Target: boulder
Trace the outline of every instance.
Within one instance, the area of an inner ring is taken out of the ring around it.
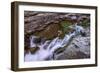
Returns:
[[[67,47],[59,49],[61,50],[61,52],[57,52],[57,50],[54,54],[54,59],[58,60],[71,59],[79,59],[90,58],[90,34],[89,30],[90,32],[89,28],[86,28],[86,32],[88,35],[84,37],[80,35],[75,37],[74,39],[73,37],[73,39],[69,45]],[[88,30],[88,31],[87,32],[87,30]],[[63,50],[64,49],[66,50]],[[59,51],[59,50],[58,49],[58,51]]]

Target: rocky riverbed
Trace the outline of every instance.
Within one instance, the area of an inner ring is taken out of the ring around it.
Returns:
[[[90,58],[90,16],[89,14],[65,13],[57,13],[43,12],[39,12],[25,11],[24,14],[24,22],[25,24],[24,29],[25,35],[25,61],[32,61],[37,60],[35,61],[42,60],[56,60],[73,59],[79,59]],[[49,48],[50,50],[48,51],[47,49]],[[49,51],[53,50],[52,52]]]
[[[65,46],[65,50],[63,50],[63,53],[58,50],[58,52],[56,51],[54,56],[56,60],[69,59],[85,59],[83,58],[87,59],[85,58],[90,58],[90,35],[89,28],[86,28],[85,31],[87,33],[85,37],[80,35],[77,36],[73,38],[73,39],[69,44],[66,48]],[[60,52],[60,53],[59,54],[59,52]]]

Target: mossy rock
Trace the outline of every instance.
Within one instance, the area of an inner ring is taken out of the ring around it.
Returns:
[[[58,36],[58,32],[59,30],[62,31],[60,26],[58,25],[60,24],[49,24],[51,25],[47,25],[49,26],[47,27],[43,30],[39,32],[35,32],[34,35],[39,36],[42,38],[50,39],[54,39],[53,38]]]
[[[38,47],[32,47],[34,48],[30,48],[30,52],[33,54],[41,48]]]
[[[70,32],[71,31],[73,30],[68,27],[71,25],[72,25],[72,23],[68,21],[62,21],[57,24],[53,24],[55,23],[50,24],[41,31],[38,31],[33,34],[42,38],[46,38],[46,39],[50,40],[58,36],[58,37],[63,38],[65,34]],[[60,30],[60,34],[59,32]]]
[[[65,21],[61,21],[60,24],[61,27],[64,33],[65,34],[71,32],[72,30],[72,29],[68,27],[73,24],[73,23],[67,20],[63,20]]]
[[[81,21],[81,26],[86,27],[90,26],[90,20],[86,19],[85,19]]]

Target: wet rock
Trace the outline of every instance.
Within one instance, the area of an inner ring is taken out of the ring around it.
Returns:
[[[43,27],[46,26],[47,26],[53,23],[59,24],[60,21],[66,20],[71,22],[72,23],[80,22],[81,20],[85,19],[89,19],[89,16],[79,14],[69,13],[54,13],[50,12],[52,13],[44,12],[39,12],[25,11],[24,16],[24,20],[25,24],[24,29],[25,27],[25,34],[30,32],[34,32],[38,30],[35,29],[41,30],[39,31],[43,30]]]
[[[88,32],[91,31],[89,29],[90,28],[86,28],[86,35],[87,33],[88,35],[84,37],[80,35],[75,37],[74,39],[73,37],[73,39],[69,45],[65,48],[61,48],[64,49],[66,49],[60,52],[59,51],[57,52],[59,53],[55,52],[54,57],[55,60],[59,60],[70,59],[79,59],[90,58],[90,35],[89,37],[90,32]],[[88,29],[89,30],[89,31],[88,31],[87,31]]]
[[[77,49],[80,49],[78,50],[88,55],[89,53],[90,55],[90,37],[85,37],[77,36],[77,37],[73,39],[72,43],[74,43],[71,45]],[[69,45],[69,47],[70,47],[70,46]],[[77,47],[76,48],[76,46],[77,46]]]
[[[39,12],[37,12],[29,11],[29,12],[27,11],[24,12],[25,18],[28,17],[37,15]]]
[[[50,25],[43,30],[39,32],[34,33],[34,35],[40,36],[41,38],[52,39],[53,39],[53,38],[58,36],[58,31],[61,30],[60,26],[57,24],[54,24]]]
[[[87,14],[82,14],[66,13],[55,13],[41,12],[25,11],[24,16],[24,21],[25,25],[24,27],[25,31],[24,29],[25,35],[25,50],[30,50],[32,54],[33,53],[39,49],[40,48],[35,49],[37,48],[29,48],[29,42],[30,44],[29,38],[31,35],[35,35],[40,37],[41,38],[45,38],[47,40],[51,40],[56,37],[59,36],[59,37],[63,37],[65,33],[73,32],[74,31],[70,29],[67,27],[76,23],[77,22],[82,24],[79,25],[85,26],[86,30],[85,33],[87,34],[82,33],[82,36],[78,36],[74,38],[68,46],[68,47],[65,48],[65,50],[57,51],[59,52],[54,54],[54,59],[70,59],[85,58],[89,58],[90,56],[90,28],[87,28],[87,23],[88,25],[90,19],[90,15],[89,14],[85,15]],[[40,42],[41,40],[42,39],[38,39],[34,42]],[[60,23],[64,21],[68,21],[69,22]]]
[[[34,48],[30,48],[31,55],[32,54],[33,54],[39,50],[41,48],[37,47],[32,47]]]

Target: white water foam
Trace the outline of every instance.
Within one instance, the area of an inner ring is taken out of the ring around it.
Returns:
[[[70,39],[73,39],[71,38],[77,35],[78,35],[82,34],[79,32],[84,32],[84,28],[81,26],[75,25],[71,27],[75,30],[75,31],[69,34],[65,34],[64,38],[62,39],[61,39],[58,37],[54,38],[52,41],[48,40],[47,39],[44,43],[38,44],[38,45],[33,42],[34,40],[37,36],[33,36],[33,34],[30,38],[30,47],[34,47],[38,46],[40,49],[36,52],[33,54],[30,53],[30,52],[26,54],[25,55],[24,61],[26,62],[33,61],[42,61],[49,57],[49,58],[52,57],[53,54],[55,50],[56,50],[65,46],[69,43]],[[52,58],[51,59],[52,61]]]

